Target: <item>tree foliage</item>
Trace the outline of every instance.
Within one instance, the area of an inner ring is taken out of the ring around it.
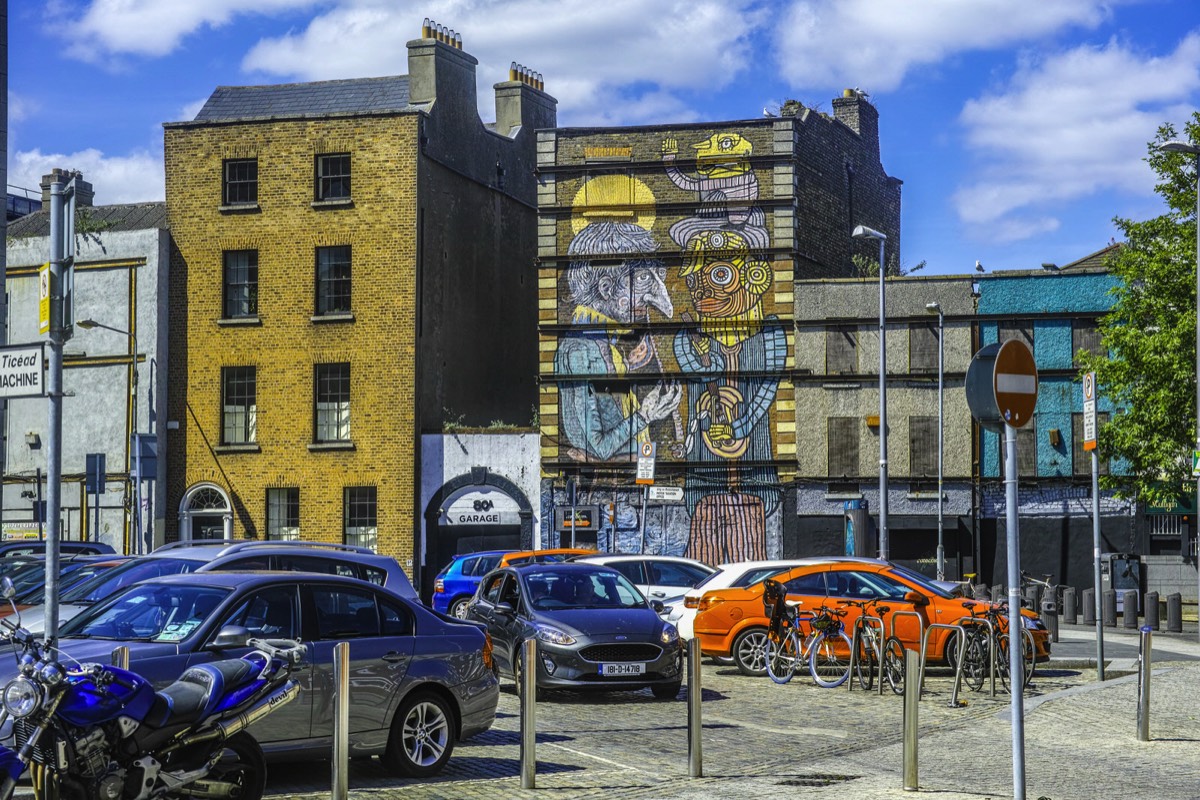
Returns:
[[[1117,217],[1114,221],[1126,241],[1107,266],[1120,281],[1112,291],[1115,304],[1099,325],[1105,352],[1082,356],[1083,371],[1096,370],[1100,392],[1112,400],[1116,412],[1098,434],[1101,456],[1125,459],[1130,474],[1105,476],[1104,486],[1156,505],[1172,505],[1180,499],[1182,486],[1191,482],[1191,452],[1196,442],[1196,371],[1197,155],[1159,151],[1160,143],[1179,138],[1200,146],[1200,111],[1193,114],[1181,137],[1172,125],[1163,125],[1148,146],[1148,162],[1157,176],[1156,190],[1168,209],[1164,214],[1141,222]]]

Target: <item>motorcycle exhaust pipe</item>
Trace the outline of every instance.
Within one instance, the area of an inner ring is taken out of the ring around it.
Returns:
[[[249,709],[235,716],[217,723],[212,728],[181,738],[165,749],[161,755],[197,744],[213,741],[223,741],[244,730],[252,724],[260,720],[278,708],[297,698],[300,692],[300,684],[294,680],[289,680],[283,687],[271,694]]]

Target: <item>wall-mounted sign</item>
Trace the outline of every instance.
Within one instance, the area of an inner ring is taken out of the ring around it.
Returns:
[[[682,487],[665,486],[651,486],[648,491],[648,499],[651,501],[679,501],[683,499],[683,491]]]
[[[503,492],[491,489],[481,489],[477,485],[452,498],[445,508],[440,518],[440,524],[450,526],[491,526],[520,525],[519,509],[515,501]]]
[[[0,348],[0,397],[8,398],[23,397],[39,397],[45,395],[45,360],[44,345],[40,343],[29,345],[20,345]]]
[[[656,443],[648,441],[641,443],[636,468],[636,485],[654,485],[655,471]]]
[[[577,506],[573,509],[569,507],[560,507],[555,509],[555,526],[557,531],[586,530],[596,530],[600,525],[601,521],[600,508],[596,505]]]

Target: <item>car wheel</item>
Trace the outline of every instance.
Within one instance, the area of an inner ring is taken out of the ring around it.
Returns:
[[[713,656],[710,660],[715,664],[719,666],[729,666],[734,664],[734,660],[730,657],[718,656]]]
[[[394,717],[387,746],[381,758],[383,765],[391,774],[404,777],[429,777],[440,772],[449,759],[454,747],[453,715],[446,701],[435,694],[418,692],[405,699]]]
[[[461,619],[467,618],[467,610],[472,597],[462,597],[455,600],[449,607],[448,612],[449,616]]]
[[[522,697],[523,683],[523,666],[522,649],[519,647],[513,651],[512,663],[512,670],[514,682],[514,692],[518,697]],[[544,698],[544,692],[540,687],[536,687],[536,682],[534,699],[539,700]]]
[[[651,687],[653,695],[657,700],[674,700],[678,695],[681,689],[682,681],[676,681],[669,684],[656,684]]]
[[[766,674],[766,657],[768,634],[766,628],[754,627],[746,630],[739,634],[734,641],[732,649],[732,657],[735,664],[742,673],[751,676],[761,676]]]

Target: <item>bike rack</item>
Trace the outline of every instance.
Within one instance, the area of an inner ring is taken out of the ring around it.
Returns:
[[[918,691],[923,693],[923,684],[926,666],[928,641],[930,633],[935,629],[944,629],[956,631],[964,645],[966,636],[964,627],[960,624],[931,623],[924,631],[921,644]],[[958,707],[958,695],[961,683],[962,666],[964,661],[960,652],[955,671],[955,679],[949,706],[954,709]]]
[[[883,619],[877,616],[861,614],[855,622],[852,637],[852,644],[850,658],[850,675],[847,681],[848,691],[852,691],[854,682],[854,668],[857,662],[862,628],[869,624],[879,628],[880,637],[874,648],[877,663],[879,667],[880,689],[879,694],[883,695],[882,647],[886,637],[884,633],[885,629]]]
[[[889,636],[895,636],[896,621],[898,617],[912,617],[917,620],[919,628],[919,639],[924,639],[925,624],[925,620],[919,612],[908,610],[898,610],[891,613]]]

